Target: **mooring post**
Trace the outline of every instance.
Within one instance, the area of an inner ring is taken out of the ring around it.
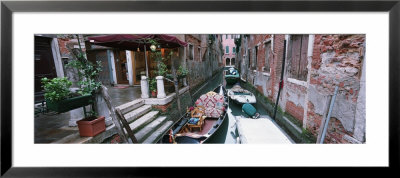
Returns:
[[[281,74],[281,78],[280,80],[278,93],[275,106],[274,111],[273,120],[275,120],[276,116],[276,114],[278,106],[279,99],[281,90],[283,88],[283,84],[284,68],[285,64],[286,52],[286,40],[284,40],[283,57],[282,65]]]

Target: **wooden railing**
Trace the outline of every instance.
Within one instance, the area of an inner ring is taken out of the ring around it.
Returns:
[[[104,86],[102,84],[101,89],[101,94],[105,101],[107,105],[109,110],[110,110],[111,114],[110,113],[113,122],[117,128],[118,129],[118,133],[124,143],[138,143],[138,142],[133,132],[130,128],[124,116],[120,110],[120,109],[114,107],[111,102],[111,99],[108,93],[108,89]],[[124,131],[124,127],[127,133],[127,135]]]

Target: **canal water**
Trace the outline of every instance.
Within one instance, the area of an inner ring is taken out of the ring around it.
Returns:
[[[211,138],[208,139],[208,143],[223,144],[237,144],[237,138],[238,134],[236,126],[235,116],[244,115],[242,116],[248,117],[243,111],[242,113],[241,105],[237,104],[230,100],[228,111],[228,116],[218,130],[213,134]],[[223,77],[223,72],[221,71],[212,78],[205,84],[192,94],[193,99],[194,101],[198,98],[203,94],[213,90],[218,86],[222,84],[228,89],[232,88],[234,85],[227,85]],[[256,111],[261,115],[268,115],[266,110],[258,102],[252,105],[258,110]]]

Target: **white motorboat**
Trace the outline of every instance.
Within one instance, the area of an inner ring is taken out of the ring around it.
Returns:
[[[236,85],[229,89],[227,95],[234,101],[238,103],[243,104],[247,103],[252,104],[256,103],[256,98],[254,94],[249,91],[244,89],[239,86],[241,85]]]

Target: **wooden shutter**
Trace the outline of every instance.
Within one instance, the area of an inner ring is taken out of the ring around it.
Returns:
[[[293,35],[292,38],[292,47],[291,56],[290,71],[291,77],[294,78],[298,79],[298,75],[300,59],[301,55],[300,57],[301,39],[302,39],[301,36],[297,35]]]
[[[264,65],[265,71],[269,72],[270,70],[269,71],[270,67],[270,63],[269,65],[270,61],[270,57],[271,45],[271,43],[269,42],[265,44],[265,61]]]
[[[306,81],[307,79],[307,67],[308,61],[307,57],[308,47],[308,35],[302,35],[300,56],[299,66],[298,75],[298,79],[301,80]]]

